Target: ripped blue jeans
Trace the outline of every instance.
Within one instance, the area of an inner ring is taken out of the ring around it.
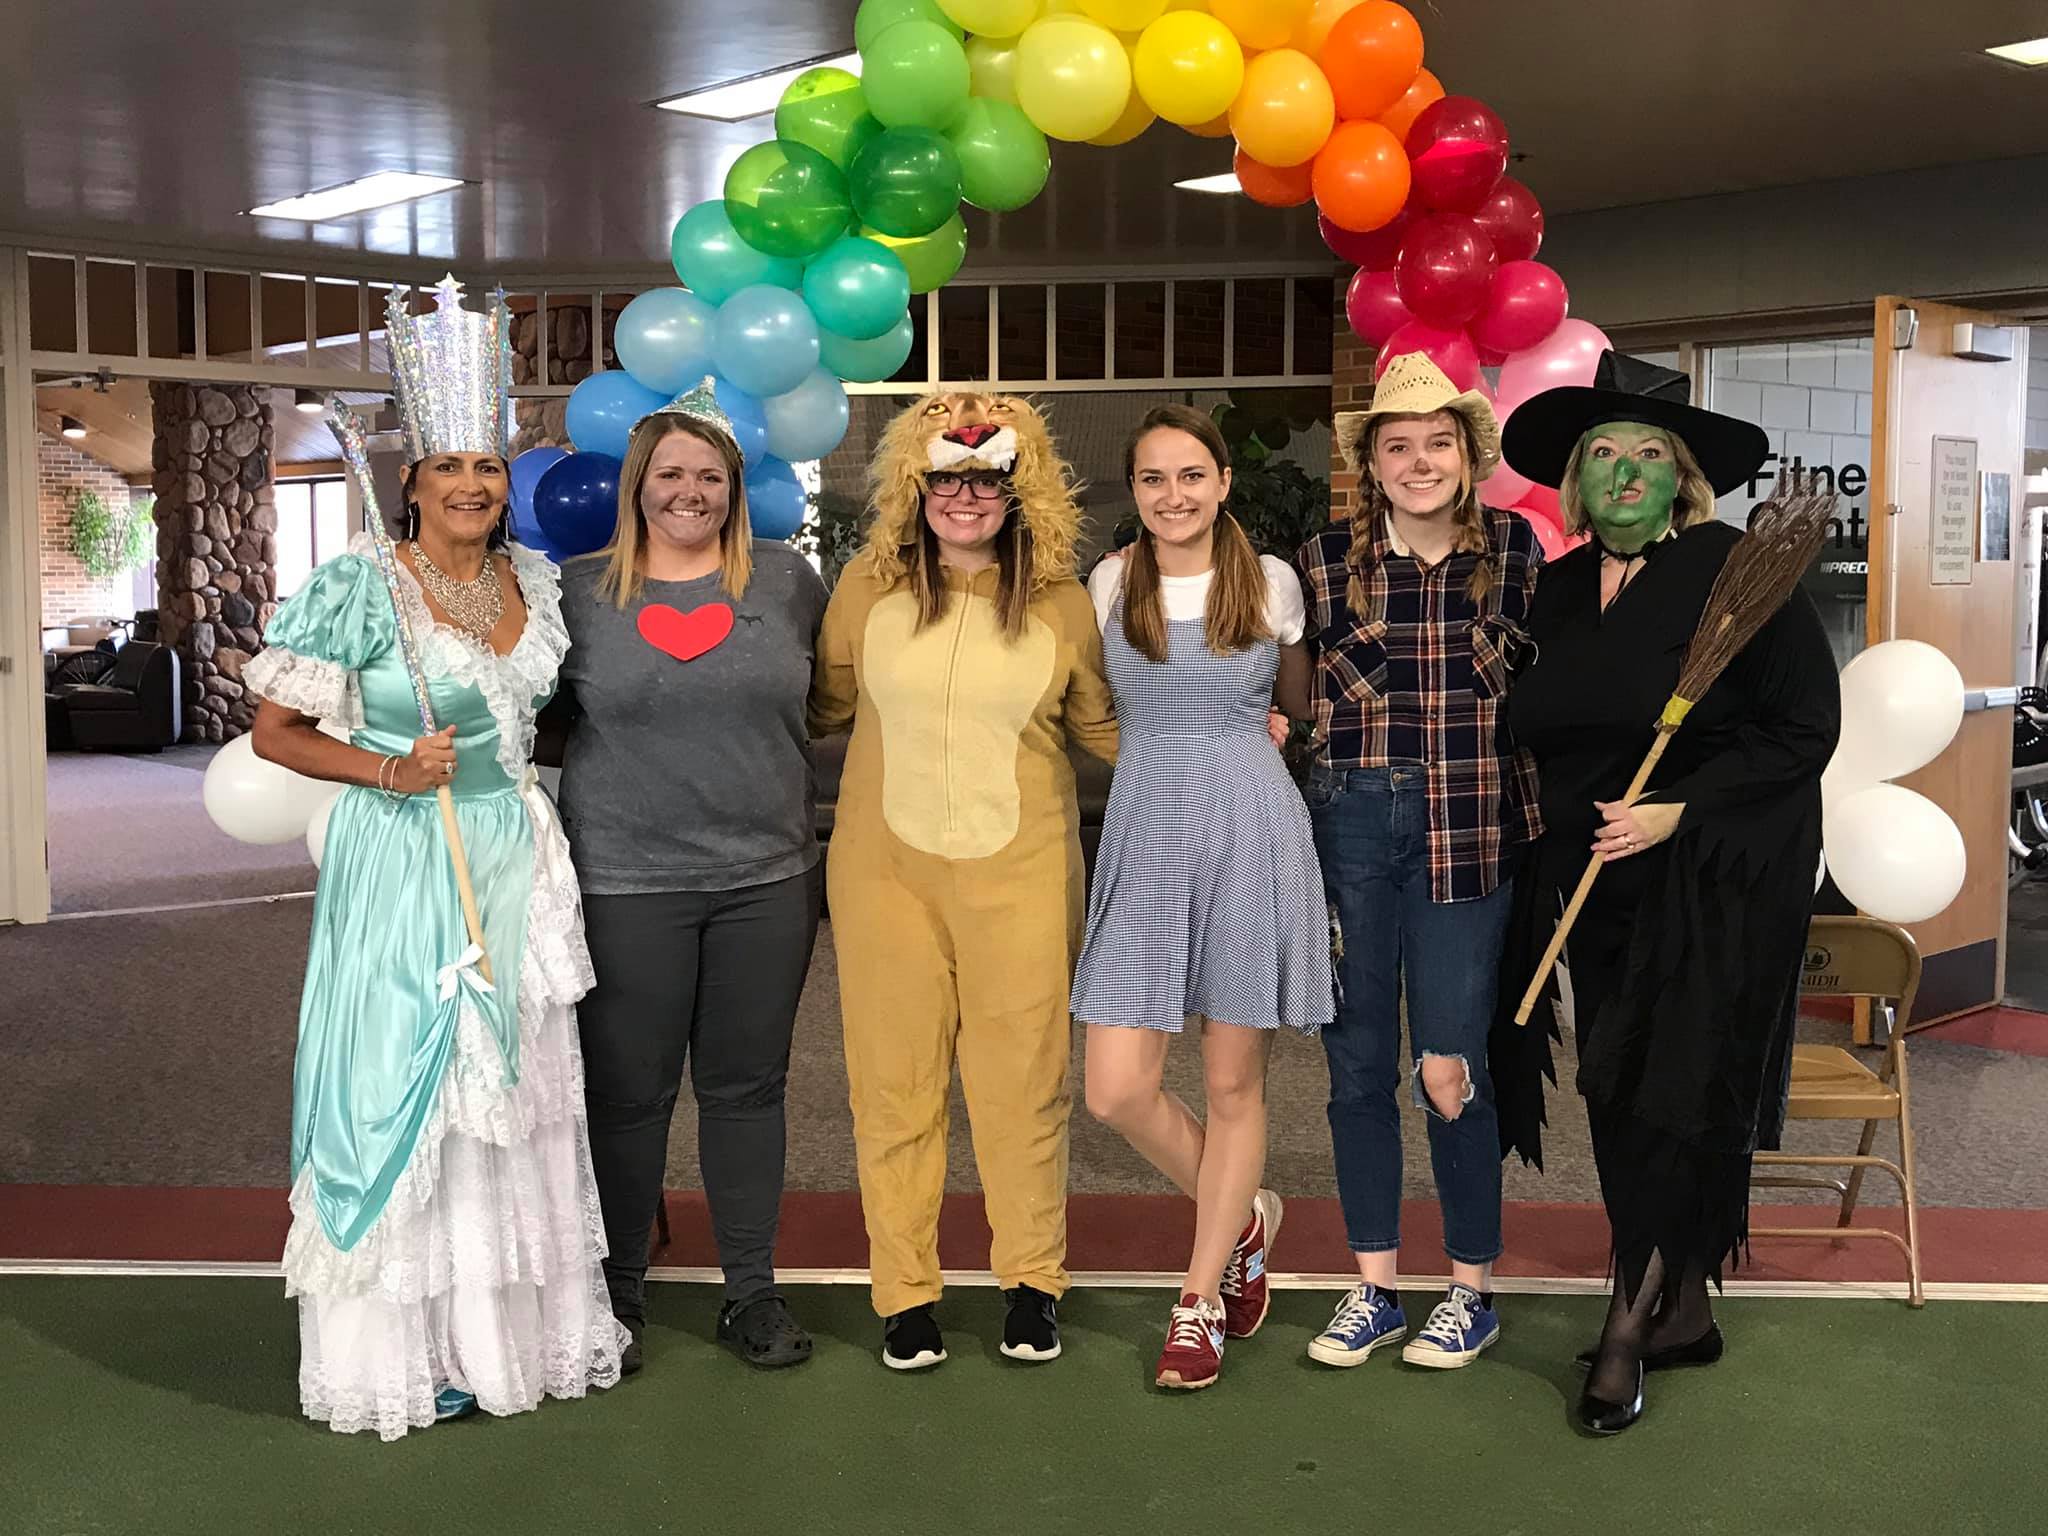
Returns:
[[[1398,1250],[1403,1179],[1400,1103],[1403,1068],[1412,1081],[1408,1097],[1424,1116],[1449,1258],[1467,1264],[1489,1264],[1501,1254],[1502,1159],[1485,1047],[1496,1004],[1497,975],[1512,895],[1506,883],[1483,899],[1441,904],[1430,899],[1427,790],[1421,767],[1340,771],[1315,768],[1306,789],[1326,890],[1341,938],[1336,1018],[1322,1033],[1332,1083],[1328,1111],[1339,1192],[1349,1246],[1355,1253]],[[1463,1061],[1466,1097],[1456,1118],[1445,1119],[1423,1090],[1422,1061],[1433,1055]],[[1411,1050],[1404,1062],[1400,1026],[1404,986]]]

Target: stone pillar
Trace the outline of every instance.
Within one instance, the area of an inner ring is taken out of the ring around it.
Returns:
[[[152,390],[161,639],[179,652],[183,676],[185,741],[222,742],[247,730],[256,703],[243,692],[241,668],[260,647],[264,628],[273,614],[276,515],[273,490],[274,410],[265,391],[249,386],[154,383]]]

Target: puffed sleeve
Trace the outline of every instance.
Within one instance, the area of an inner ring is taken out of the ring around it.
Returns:
[[[360,698],[352,675],[394,646],[396,635],[390,596],[375,565],[366,557],[348,552],[318,566],[302,589],[282,605],[268,626],[264,649],[243,668],[243,684],[251,693],[314,718],[330,720],[351,728],[361,724]]]
[[[1295,644],[1303,639],[1306,619],[1306,607],[1301,580],[1294,569],[1282,560],[1269,555],[1260,557],[1268,590],[1266,609],[1267,626],[1280,644]]]
[[[1096,615],[1099,630],[1105,633],[1111,620],[1124,577],[1125,563],[1124,558],[1105,556],[1091,572],[1086,585]]]

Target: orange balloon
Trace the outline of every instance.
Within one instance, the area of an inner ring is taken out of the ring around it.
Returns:
[[[1226,138],[1231,136],[1230,114],[1227,110],[1215,118],[1203,123],[1182,125],[1190,134],[1200,137],[1214,139]]]
[[[1361,234],[1383,227],[1401,213],[1410,192],[1411,168],[1400,140],[1379,122],[1341,122],[1313,163],[1312,188],[1319,210],[1341,229]]]
[[[1414,82],[1423,62],[1423,34],[1411,14],[1392,0],[1365,0],[1335,20],[1317,58],[1333,89],[1339,116],[1345,119],[1373,119],[1392,108]]]
[[[1310,13],[1296,29],[1290,45],[1314,58],[1319,54],[1335,22],[1343,15],[1361,4],[1364,0],[1314,0]]]
[[[1286,46],[1296,29],[1307,18],[1314,0],[1210,0],[1210,12],[1237,36],[1247,50],[1268,50]]]
[[[1422,111],[1446,94],[1438,78],[1426,68],[1419,71],[1413,83],[1399,101],[1377,118],[1405,144],[1409,130]]]
[[[1234,167],[1242,192],[1253,201],[1269,207],[1290,208],[1304,205],[1313,198],[1313,161],[1290,167],[1274,167],[1255,160],[1240,146],[1236,151]]]
[[[1256,56],[1247,65],[1242,89],[1229,111],[1232,130],[1241,147],[1256,160],[1275,167],[1293,167],[1311,160],[1324,144],[1336,123],[1333,91],[1311,58],[1291,49],[1279,49]]]

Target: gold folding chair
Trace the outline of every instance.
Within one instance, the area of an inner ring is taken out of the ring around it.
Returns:
[[[1896,925],[1866,917],[1822,916],[1812,921],[1801,984],[1801,997],[1896,1000],[1896,1014],[1876,1072],[1848,1050],[1831,1046],[1795,1044],[1787,1120],[1863,1120],[1863,1133],[1854,1156],[1758,1152],[1753,1161],[1763,1167],[1840,1168],[1850,1170],[1847,1180],[1810,1175],[1755,1173],[1754,1186],[1827,1189],[1841,1196],[1835,1227],[1752,1227],[1752,1237],[1830,1237],[1886,1240],[1900,1249],[1908,1262],[1910,1306],[1924,1305],[1905,1036],[1921,975],[1921,959],[1912,937]],[[1851,1226],[1865,1173],[1879,1168],[1899,1181],[1907,1230],[1904,1238],[1887,1228]],[[1878,1126],[1883,1121],[1897,1122],[1900,1150],[1898,1163],[1871,1154]]]

